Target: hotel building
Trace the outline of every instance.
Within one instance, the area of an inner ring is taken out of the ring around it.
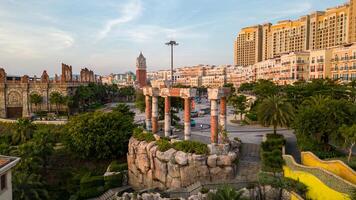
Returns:
[[[296,20],[286,20],[280,21],[275,24],[268,23],[244,28],[239,32],[234,43],[234,64],[240,66],[252,65],[258,62],[281,56],[283,54],[293,52],[304,52],[308,50],[318,50],[335,47],[353,42],[356,42],[356,9],[355,0],[351,0],[350,3],[335,7],[326,9],[325,11],[317,11],[307,15],[303,16]]]

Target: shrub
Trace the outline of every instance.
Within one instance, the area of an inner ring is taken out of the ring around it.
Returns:
[[[158,150],[162,152],[164,152],[168,150],[174,146],[169,142],[171,141],[164,139],[161,138],[161,139],[156,142],[156,143],[158,146]]]
[[[119,163],[115,160],[116,161],[112,161],[109,167],[109,172],[120,172],[128,169],[128,167],[127,163]]]
[[[100,196],[105,190],[104,185],[105,184],[104,177],[102,176],[94,176],[86,175],[82,177],[80,183],[80,187],[79,196],[84,199]]]
[[[253,112],[249,112],[244,116],[247,118],[252,121],[257,121],[257,114]]]
[[[179,151],[182,151],[186,153],[203,154],[208,154],[209,152],[209,150],[206,144],[199,142],[195,141],[191,141],[189,140],[187,141],[181,141],[173,143],[173,148]]]
[[[133,133],[133,137],[138,140],[140,141],[144,141],[149,142],[155,141],[155,138],[153,134],[149,132],[144,132],[142,128],[138,128],[134,129]]]
[[[85,190],[86,189],[94,187],[104,186],[104,180],[103,176],[92,176],[86,175],[84,176],[83,176],[80,182],[80,188]]]
[[[238,142],[242,143],[241,139],[238,137],[234,137],[234,140]]]
[[[122,173],[120,173],[113,175],[109,176],[105,176],[104,178],[105,182],[105,189],[108,189],[122,186],[123,177]]]
[[[269,134],[267,135],[267,139],[264,143],[263,141],[261,145],[263,151],[274,151],[272,150],[277,149],[281,150],[283,146],[284,146],[286,142],[282,135],[270,136],[274,134]]]
[[[203,194],[207,194],[210,190],[207,188],[202,187],[200,190],[201,193]]]
[[[282,147],[285,143],[285,139],[284,139],[283,135],[281,135],[267,134],[267,140],[261,144],[261,148],[262,166],[263,171],[272,172],[281,172],[284,161],[282,157]]]
[[[82,199],[86,199],[90,198],[97,197],[105,192],[105,190],[104,186],[101,186],[97,187],[88,189],[84,189],[79,191],[79,195],[81,198]]]

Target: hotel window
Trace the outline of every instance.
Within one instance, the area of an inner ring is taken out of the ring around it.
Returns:
[[[338,79],[338,74],[334,74],[333,77],[334,80]]]
[[[352,73],[351,76],[351,80],[356,80],[356,74],[354,73]]]
[[[3,190],[7,189],[7,185],[6,174],[4,174],[0,176],[0,191],[5,191]]]

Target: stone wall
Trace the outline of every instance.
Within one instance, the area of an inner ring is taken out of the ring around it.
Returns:
[[[236,160],[238,159],[239,151],[239,143],[233,141],[228,145],[224,145],[221,151],[217,151],[218,147],[211,148],[217,154],[203,155],[198,155],[170,149],[168,151],[164,152],[159,151],[155,141],[149,143],[145,141],[139,141],[132,137],[129,142],[128,155],[127,154],[128,166],[129,183],[134,189],[157,188],[164,190],[168,188],[181,188],[186,187],[198,181],[218,181],[227,180],[235,178],[236,172]]]

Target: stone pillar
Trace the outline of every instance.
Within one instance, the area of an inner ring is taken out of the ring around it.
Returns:
[[[167,96],[165,98],[165,108],[164,112],[165,110],[164,126],[164,132],[166,137],[169,137],[171,134],[171,105],[170,98],[171,97]]]
[[[211,131],[211,143],[213,143],[217,144],[218,142],[218,103],[216,99],[211,99],[211,117],[210,121]]]
[[[30,117],[29,104],[28,91],[29,87],[28,89],[28,85],[27,83],[23,83],[22,92],[22,101],[23,105],[22,116],[23,117],[27,118]]]
[[[146,115],[145,120],[146,126],[146,130],[151,131],[152,129],[151,119],[152,117],[152,111],[151,106],[152,106],[150,97],[151,96],[147,95],[145,97],[145,106],[146,104],[145,113]]]
[[[157,133],[158,131],[158,97],[156,96],[152,96],[152,133]]]
[[[220,100],[220,125],[222,129],[222,130],[226,130],[226,122],[227,118],[226,113],[226,106],[227,100],[226,102],[226,97],[221,97]]]
[[[184,98],[184,139],[186,140],[190,140],[191,132],[191,120],[190,116],[191,112],[191,99],[189,98]]]
[[[7,116],[6,110],[7,112],[6,103],[6,88],[4,83],[1,83],[0,86],[0,118],[6,118]]]

